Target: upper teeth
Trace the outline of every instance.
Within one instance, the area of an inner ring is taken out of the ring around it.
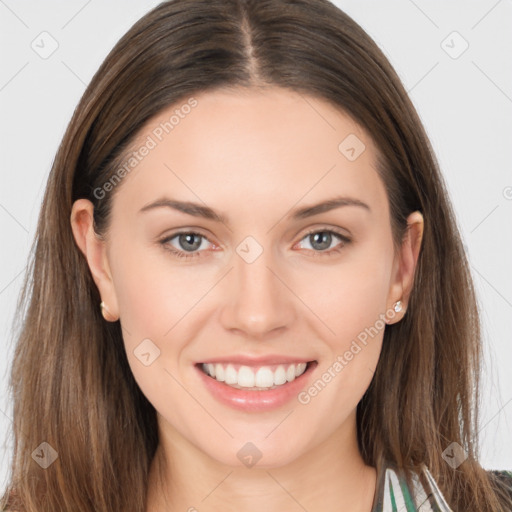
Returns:
[[[306,369],[307,363],[288,364],[284,365],[255,367],[241,366],[237,369],[234,364],[213,364],[210,363],[202,365],[204,372],[219,381],[235,387],[252,388],[268,388],[293,381],[297,377],[303,374]]]

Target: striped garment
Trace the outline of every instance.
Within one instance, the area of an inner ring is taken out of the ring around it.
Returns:
[[[388,463],[384,471],[378,472],[376,492],[372,512],[454,512],[447,503],[434,479],[426,466],[423,466],[422,474],[412,474],[412,486],[408,485],[403,471]],[[498,480],[502,482],[512,497],[512,472],[506,471],[490,471]]]

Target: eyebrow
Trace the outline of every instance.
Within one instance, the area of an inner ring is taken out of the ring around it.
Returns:
[[[170,208],[192,216],[204,218],[225,224],[229,224],[227,217],[207,206],[197,203],[186,201],[180,201],[166,198],[162,198],[144,206],[138,213],[145,212],[159,208]],[[287,216],[293,220],[298,220],[306,218],[338,208],[346,206],[354,206],[361,207],[370,212],[371,210],[369,206],[361,200],[349,197],[336,197],[316,204],[303,207],[292,210]]]

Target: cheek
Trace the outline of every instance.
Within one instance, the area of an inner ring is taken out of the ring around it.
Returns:
[[[194,337],[190,324],[185,321],[193,317],[192,306],[204,292],[197,288],[202,288],[195,279],[191,284],[190,276],[172,266],[164,256],[155,257],[149,252],[134,248],[130,252],[124,251],[124,254],[113,254],[112,258],[115,264],[112,268],[122,327],[124,344],[128,360],[133,376],[143,393],[158,411],[163,411],[169,408],[169,402],[180,403],[189,399],[177,382],[182,379],[177,370],[182,352],[189,339]]]
[[[161,338],[183,317],[199,297],[202,289],[200,274],[189,267],[180,269],[175,263],[171,263],[163,249],[151,251],[135,247],[130,251],[113,257],[115,264],[113,271],[115,288],[121,317],[123,325],[128,331],[139,336]]]
[[[181,267],[163,251],[150,251],[142,247],[133,247],[130,251],[124,250],[112,251],[112,271],[121,320],[124,343],[130,365],[135,378],[139,384],[149,396],[158,396],[165,389],[169,390],[170,377],[164,370],[174,373],[182,361],[183,352],[189,343],[200,335],[203,315],[202,308],[207,301],[203,301],[216,278],[212,268],[187,265]],[[147,367],[143,364],[154,359]]]
[[[320,316],[331,332],[324,337],[325,349],[323,360],[319,367],[317,377],[310,388],[305,390],[299,398],[299,402],[306,405],[319,418],[330,417],[330,428],[334,428],[345,421],[349,413],[354,410],[371,383],[380,356],[385,326],[387,282],[385,269],[378,265],[374,267],[362,266],[360,274],[352,267],[353,272],[339,272],[339,282],[331,281],[332,290],[327,301],[319,293],[318,308]]]
[[[385,312],[391,277],[392,263],[392,252],[384,250],[385,244],[375,242],[362,245],[355,250],[347,252],[346,257],[331,265],[310,265],[307,270],[303,269],[297,272],[298,294],[326,327],[326,333],[331,333],[326,339],[331,340],[333,345],[340,349],[367,328],[371,328]]]
[[[316,400],[315,407],[324,408],[336,417],[337,421],[343,421],[346,413],[357,405],[370,383],[380,355],[385,325],[386,302],[390,283],[393,255],[391,245],[385,250],[387,246],[384,240],[379,240],[375,237],[375,242],[348,253],[346,259],[328,269],[318,269],[309,273],[307,280],[302,281],[301,292],[305,298],[304,302],[317,314],[323,323],[325,357],[319,371],[319,383],[303,398],[305,403],[321,390],[322,399]]]

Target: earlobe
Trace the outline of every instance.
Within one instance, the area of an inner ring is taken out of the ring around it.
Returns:
[[[73,233],[76,242],[80,250],[84,254],[92,276],[102,298],[102,303],[97,305],[100,307],[105,320],[113,322],[119,318],[117,300],[107,257],[105,241],[100,238],[94,230],[94,222],[93,218],[94,206],[88,199],[78,199],[73,205],[70,220]]]

